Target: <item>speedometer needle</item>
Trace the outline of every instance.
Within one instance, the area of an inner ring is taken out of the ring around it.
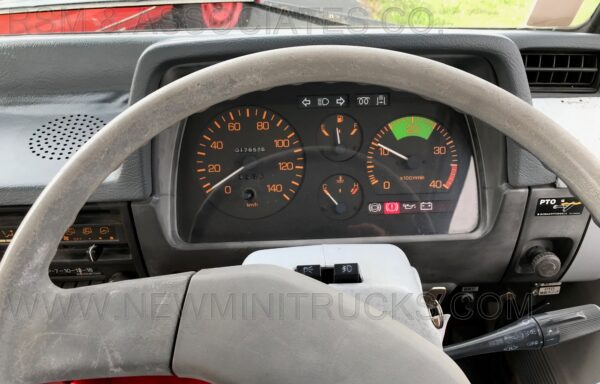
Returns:
[[[340,204],[335,200],[335,199],[330,193],[327,189],[323,188],[323,191],[325,195],[331,199],[331,200],[336,206]]]
[[[408,157],[404,155],[403,155],[396,151],[380,143],[376,144],[381,148],[402,159],[406,161],[408,161]]]
[[[207,193],[209,193],[216,189],[236,175],[245,169],[245,166],[242,166],[227,176],[223,179],[207,190]]]
[[[337,144],[340,145],[341,145],[340,130],[340,129],[336,127],[336,132]]]

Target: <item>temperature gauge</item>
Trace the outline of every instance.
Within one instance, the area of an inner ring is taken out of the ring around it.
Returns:
[[[360,148],[362,141],[362,136],[360,126],[354,118],[344,114],[331,115],[323,121],[318,132],[318,143],[321,148],[324,156],[333,161],[344,161],[349,159],[355,155]]]
[[[333,175],[325,180],[320,187],[319,196],[319,202],[321,210],[328,216],[334,219],[341,220],[350,218],[356,214],[360,209],[362,204],[363,199],[361,187],[358,181],[352,177],[345,175]]]

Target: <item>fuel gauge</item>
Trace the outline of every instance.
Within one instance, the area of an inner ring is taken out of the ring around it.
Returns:
[[[338,114],[327,117],[321,124],[318,134],[318,143],[322,150],[323,155],[333,161],[344,161],[349,159],[355,155],[360,148],[362,140],[361,128],[357,121],[349,115],[342,114]]]
[[[320,207],[324,214],[334,219],[341,220],[347,219],[352,217],[360,210],[363,199],[361,187],[357,180],[350,176],[340,174],[331,176],[324,181],[321,185],[319,193],[319,201]]]

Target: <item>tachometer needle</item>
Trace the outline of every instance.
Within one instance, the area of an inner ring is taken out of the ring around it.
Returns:
[[[341,145],[340,130],[340,129],[336,127],[336,132],[337,144],[340,145]]]
[[[331,199],[331,200],[336,206],[340,204],[335,200],[335,199],[330,193],[327,189],[323,189],[324,194]]]
[[[242,166],[227,176],[223,179],[207,190],[207,193],[209,193],[216,189],[236,175],[245,169],[245,166]]]
[[[406,161],[408,161],[408,157],[399,153],[400,152],[395,151],[392,149],[380,143],[376,144],[381,148],[402,159]]]

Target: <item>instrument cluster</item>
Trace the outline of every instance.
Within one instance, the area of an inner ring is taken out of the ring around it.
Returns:
[[[475,229],[478,218],[477,182],[468,118],[445,105],[425,100],[417,96],[379,87],[345,83],[318,84],[282,87],[246,95],[219,105],[189,118],[182,137],[177,182],[178,235],[187,242],[207,242],[343,238],[457,233]]]

